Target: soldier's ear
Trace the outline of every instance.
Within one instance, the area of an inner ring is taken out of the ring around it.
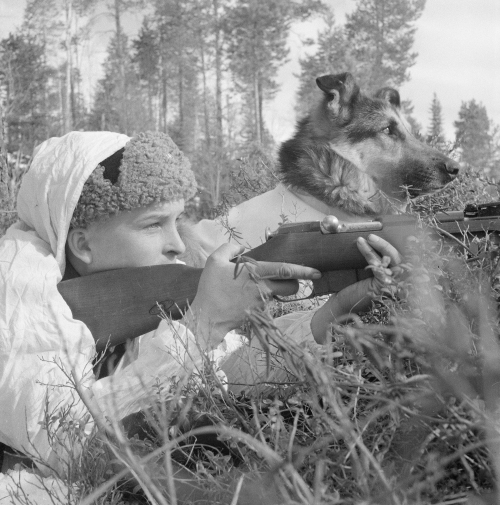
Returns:
[[[72,256],[86,265],[92,264],[92,252],[89,246],[88,235],[88,230],[84,228],[73,228],[69,230],[66,244]]]
[[[316,80],[317,85],[328,98],[327,106],[335,115],[339,115],[342,111],[349,107],[359,94],[359,88],[350,72],[340,74],[320,76]]]
[[[385,87],[378,90],[375,94],[375,98],[379,98],[388,102],[393,106],[400,109],[401,104],[400,95],[398,91],[389,87]]]

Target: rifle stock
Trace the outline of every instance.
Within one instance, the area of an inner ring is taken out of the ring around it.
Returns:
[[[108,345],[116,345],[158,328],[162,309],[174,319],[181,318],[189,303],[193,301],[197,291],[202,269],[176,264],[111,270],[64,281],[58,284],[58,290],[72,310],[73,317],[84,322],[94,337],[97,349],[101,350]]]
[[[195,297],[202,269],[179,265],[160,265],[147,267],[117,269],[64,281],[58,284],[59,291],[71,309],[74,318],[83,321],[93,334],[98,350],[104,348],[106,344],[115,345],[155,329],[160,321],[159,315],[162,309],[173,319],[181,318],[184,312]],[[243,254],[255,260],[290,263],[308,266],[323,271],[323,278],[314,283],[314,296],[336,292],[357,281],[371,276],[371,271],[365,269],[366,261],[357,248],[356,239],[373,233],[383,238],[402,251],[407,238],[416,232],[416,218],[408,215],[385,216],[365,223],[351,223],[332,232],[325,230],[321,222],[309,222],[283,225],[263,244]],[[469,232],[475,234],[487,231],[500,231],[500,219],[495,212],[500,213],[500,203],[494,203],[483,214],[464,218],[464,212],[452,212],[435,214],[440,229],[455,235]],[[492,208],[495,213],[489,216]]]

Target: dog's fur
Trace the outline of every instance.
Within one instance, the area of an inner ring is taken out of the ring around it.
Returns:
[[[203,252],[193,253],[192,246],[189,263],[200,265],[204,261],[192,259],[209,254],[220,244],[228,241],[227,229],[234,231],[233,240],[252,248],[263,242],[266,228],[274,229],[284,221],[302,221],[322,219],[326,214],[333,214],[343,220],[358,221],[374,215],[388,213],[395,208],[403,209],[408,198],[440,190],[458,174],[459,165],[446,156],[415,138],[401,112],[399,92],[391,88],[383,88],[370,97],[362,93],[350,73],[320,76],[316,81],[322,93],[320,101],[310,114],[299,122],[294,137],[282,145],[279,154],[279,170],[283,183],[273,190],[242,203],[230,211],[224,226],[208,220],[200,221],[192,231]]]

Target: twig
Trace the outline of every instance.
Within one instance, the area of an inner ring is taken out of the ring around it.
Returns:
[[[429,226],[437,231],[441,234],[455,241],[462,247],[466,250],[473,256],[474,256],[474,254],[472,250],[463,242],[453,235],[445,230],[441,228],[438,225],[434,224],[433,225],[429,225]]]

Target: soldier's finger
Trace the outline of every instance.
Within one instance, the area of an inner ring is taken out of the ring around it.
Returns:
[[[377,265],[377,266],[381,265],[381,261],[382,261],[380,256],[371,246],[364,238],[360,237],[357,240],[357,246],[359,250],[363,255],[369,265]]]
[[[371,234],[367,237],[369,245],[373,247],[381,256],[387,256],[391,259],[390,264],[395,265],[399,264],[402,260],[398,250],[391,244],[377,235]]]
[[[225,243],[213,252],[210,257],[214,260],[226,262],[231,260],[236,256],[240,254],[245,250],[245,246],[229,243]]]
[[[255,274],[261,279],[270,279],[281,280],[294,279],[313,280],[321,278],[321,272],[313,268],[287,263],[265,262],[258,262],[255,268]]]

